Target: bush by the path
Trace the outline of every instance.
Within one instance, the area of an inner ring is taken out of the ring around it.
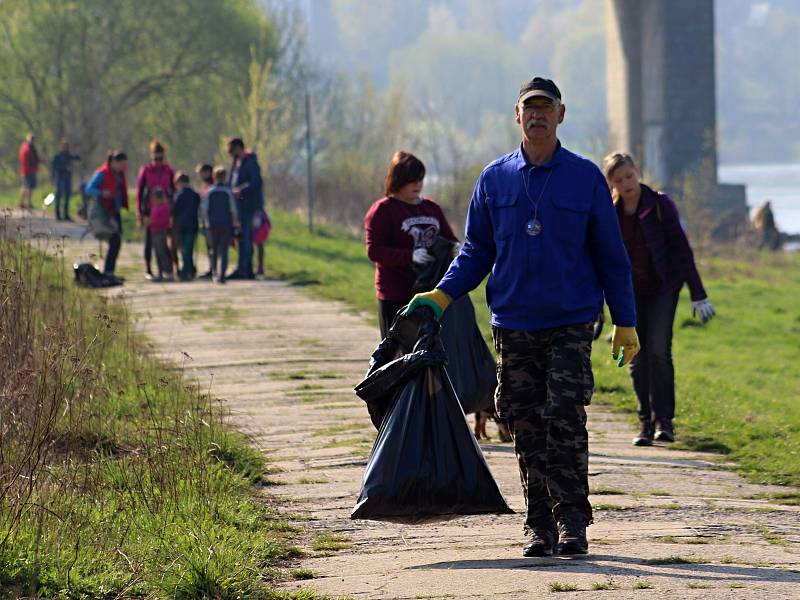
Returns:
[[[0,542],[0,597],[52,597],[255,598],[271,596],[270,579],[276,575],[275,561],[299,552],[288,543],[295,528],[280,520],[252,486],[264,468],[262,455],[249,447],[246,440],[225,428],[222,408],[182,378],[180,370],[149,358],[145,343],[132,333],[123,305],[73,286],[60,261],[51,259],[23,244],[0,239]]]

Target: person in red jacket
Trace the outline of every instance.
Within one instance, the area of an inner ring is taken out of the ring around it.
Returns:
[[[431,200],[420,195],[425,175],[425,165],[415,156],[407,152],[399,151],[393,155],[384,182],[386,196],[374,202],[367,212],[364,219],[366,247],[369,259],[376,264],[375,284],[378,301],[381,336],[385,338],[394,316],[413,297],[412,288],[416,278],[415,265],[422,266],[434,260],[428,250],[440,235],[453,241],[457,239],[440,206]]]
[[[150,197],[153,191],[158,188],[163,190],[171,207],[174,191],[174,169],[164,160],[165,152],[164,145],[157,139],[153,139],[149,146],[151,162],[142,166],[139,171],[136,184],[137,195],[136,199],[137,225],[145,230],[144,258],[146,269],[146,278],[152,280],[153,276],[151,264],[152,254],[152,235],[149,227]],[[171,240],[171,232],[167,232],[167,238]]]
[[[37,184],[37,173],[39,164],[44,162],[39,155],[35,145],[35,137],[33,133],[29,133],[24,142],[20,145],[19,156],[20,173],[23,179],[23,183],[20,192],[19,207],[23,209],[32,209],[31,195]]]
[[[114,275],[116,261],[120,251],[122,231],[121,208],[128,208],[127,182],[126,178],[127,156],[124,152],[117,150],[111,150],[108,155],[106,162],[97,170],[86,186],[84,193],[88,196],[97,197],[101,202],[112,222],[116,223],[116,232],[109,240],[109,249],[105,259],[104,274],[109,275]]]

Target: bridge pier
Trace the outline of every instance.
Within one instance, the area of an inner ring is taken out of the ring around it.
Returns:
[[[679,198],[688,182],[705,197],[704,208],[734,213],[740,218],[746,216],[744,186],[719,184],[717,180],[717,144],[714,47],[714,0],[606,0],[607,44],[607,87],[610,145],[612,149],[631,152],[638,158],[648,179]]]

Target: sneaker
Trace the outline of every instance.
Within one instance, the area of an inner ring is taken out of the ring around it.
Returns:
[[[528,542],[523,549],[523,557],[544,557],[553,555],[555,548],[555,531],[547,528],[541,529],[537,528],[532,530],[528,535]]]
[[[564,515],[558,521],[558,531],[559,535],[558,550],[561,555],[582,555],[588,553],[588,542],[586,536],[586,525],[582,517],[578,515]]]
[[[225,284],[226,282],[226,277],[223,276],[218,278],[217,281],[218,284]]]
[[[653,426],[651,422],[647,421],[640,421],[640,431],[638,435],[632,439],[632,444],[635,446],[652,446],[653,440]]]
[[[147,271],[144,276],[147,281],[152,281],[154,280],[154,276],[152,272],[151,271]]]
[[[198,279],[212,279],[213,275],[212,270],[211,272],[210,270],[205,273],[199,276],[198,275]]]
[[[674,429],[671,420],[664,420],[657,423],[654,439],[657,441],[666,442],[670,443],[675,441]]]

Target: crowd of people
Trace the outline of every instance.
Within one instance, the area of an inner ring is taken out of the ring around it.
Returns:
[[[634,389],[638,400],[641,430],[633,442],[636,446],[674,441],[674,372],[671,355],[672,328],[679,292],[685,281],[689,284],[693,310],[705,323],[715,312],[705,293],[673,201],[642,183],[632,156],[616,152],[605,159],[605,170],[562,146],[556,133],[566,114],[560,90],[552,80],[536,77],[522,85],[514,109],[522,140],[519,148],[488,165],[477,180],[468,210],[465,239],[446,273],[433,289],[413,294],[410,287],[420,266],[431,260],[430,251],[438,238],[456,239],[439,206],[421,194],[425,168],[419,159],[407,153],[396,153],[386,176],[386,196],[371,206],[364,220],[368,256],[376,263],[376,289],[382,333],[399,309],[407,315],[424,306],[439,320],[451,304],[478,286],[488,274],[486,291],[497,357],[496,418],[511,431],[527,508],[524,556],[588,553],[586,527],[593,521],[589,497],[587,412],[595,388],[590,357],[596,324],[607,304],[613,322],[612,355],[619,366],[630,364]]]
[[[385,196],[372,204],[364,219],[367,255],[376,265],[375,283],[381,332],[385,337],[396,314],[427,307],[436,318],[488,277],[486,291],[497,358],[497,385],[494,398],[495,416],[512,437],[527,507],[524,556],[587,553],[586,527],[593,521],[589,498],[587,412],[595,388],[590,357],[595,330],[607,304],[613,324],[612,355],[619,366],[629,365],[642,428],[632,442],[638,446],[674,441],[675,379],[671,353],[673,323],[681,287],[688,282],[694,314],[705,322],[716,315],[699,275],[675,205],[668,196],[642,183],[632,155],[611,153],[600,167],[563,147],[556,133],[566,114],[560,90],[552,80],[535,77],[520,87],[514,115],[522,136],[519,148],[489,164],[479,176],[470,202],[462,245],[439,205],[422,195],[425,165],[410,152],[396,152],[384,180]],[[144,259],[146,276],[155,280],[195,278],[194,247],[200,227],[205,231],[210,268],[204,276],[223,284],[228,278],[249,279],[263,273],[263,240],[270,223],[264,209],[263,185],[257,158],[238,137],[228,140],[231,168],[201,164],[196,170],[200,192],[195,191],[186,172],[176,172],[165,160],[165,147],[156,139],[150,144],[150,162],[140,168],[136,182],[136,223],[145,230]],[[105,271],[113,274],[121,243],[121,210],[128,207],[125,152],[113,151],[87,184],[84,194],[98,201],[112,225]],[[456,248],[456,257],[433,288],[414,294],[418,271],[434,260],[433,250],[441,239]],[[62,179],[56,217],[69,219],[70,172],[74,157],[64,141],[52,169]],[[31,135],[19,151],[25,185],[19,203],[29,205],[40,161]],[[233,237],[238,238],[238,265],[231,275],[226,275],[228,251]],[[258,248],[258,268],[253,273],[253,244]]]
[[[154,281],[190,281],[198,276],[194,258],[197,236],[202,233],[206,242],[209,269],[198,277],[222,283],[230,279],[252,279],[264,276],[264,244],[272,227],[264,205],[263,181],[256,153],[246,150],[242,138],[228,139],[227,150],[233,161],[230,168],[201,164],[194,169],[199,191],[195,191],[188,173],[175,170],[165,161],[165,146],[156,138],[149,144],[150,162],[141,166],[136,179],[136,224],[144,233],[144,256],[145,278]],[[90,202],[96,202],[102,210],[87,211],[89,226],[94,232],[108,231],[97,237],[109,242],[103,271],[106,276],[115,277],[116,264],[122,242],[123,224],[121,211],[129,208],[127,171],[128,159],[125,152],[114,149],[81,189],[82,195]],[[72,221],[69,208],[73,185],[72,181],[73,163],[81,158],[71,153],[68,140],[62,138],[59,150],[51,160],[51,178],[55,189],[54,198],[56,220]],[[43,160],[37,151],[34,134],[29,134],[20,147],[20,170],[23,178],[19,206],[24,209],[32,209],[31,195],[37,184],[37,172]],[[232,274],[227,272],[228,251],[235,244],[238,251],[238,263]],[[257,251],[257,267],[253,269],[253,245]]]

